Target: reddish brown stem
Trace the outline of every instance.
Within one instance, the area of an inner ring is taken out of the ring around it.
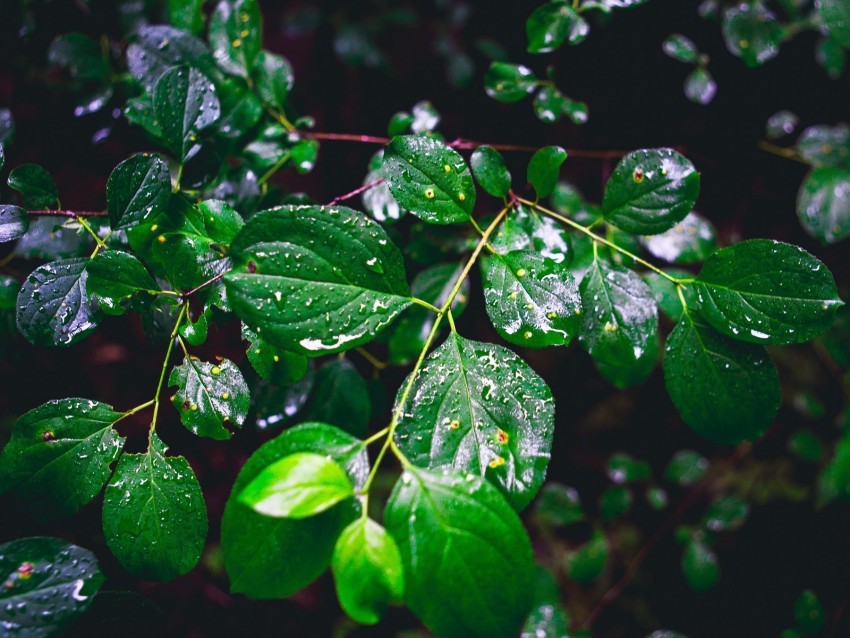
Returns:
[[[108,211],[82,211],[60,210],[54,210],[46,209],[44,210],[28,210],[27,213],[32,216],[53,216],[76,217],[103,217],[108,216]]]
[[[368,190],[373,187],[379,185],[386,180],[384,178],[380,178],[372,182],[366,184],[348,193],[339,196],[330,201],[328,205],[333,205],[351,198]]]
[[[231,271],[227,270],[220,273],[196,287],[182,294],[187,298],[191,296],[200,290],[206,287],[219,280]]]
[[[318,140],[343,141],[348,141],[364,143],[371,143],[384,145],[390,142],[389,138],[366,135],[338,133],[311,132],[306,134],[306,137]]]

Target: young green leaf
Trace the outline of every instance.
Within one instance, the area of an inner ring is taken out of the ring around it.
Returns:
[[[784,344],[804,342],[825,332],[832,322],[835,313],[842,304],[832,275],[820,261],[799,247],[770,240],[748,240],[720,250],[707,259],[694,284],[702,316],[718,331],[732,338],[755,343]]]
[[[697,300],[690,285],[679,287],[668,279],[655,272],[645,273],[643,278],[651,290],[661,312],[674,322],[678,323],[684,310],[679,294],[680,289],[689,305],[697,306]],[[666,273],[671,276],[686,280],[694,278],[692,274],[686,271],[673,269],[667,269]]]
[[[708,545],[698,540],[691,540],[685,545],[681,560],[681,568],[689,586],[696,591],[708,591],[716,585],[719,579],[719,569],[716,555]]]
[[[16,206],[15,205],[0,205],[0,243],[6,243],[17,239],[23,236],[27,231],[29,227],[29,218],[26,211]]]
[[[215,60],[225,72],[245,78],[249,78],[262,45],[262,18],[256,0],[220,0],[210,19],[209,38]]]
[[[378,169],[371,169],[364,178],[363,186],[372,185],[362,193],[363,208],[377,221],[383,223],[391,223],[401,218],[407,211],[401,208],[391,193],[388,183],[383,177],[381,167],[383,151],[379,151]]]
[[[700,435],[720,443],[735,444],[745,440],[754,440],[761,436],[772,423],[780,402],[780,390],[778,374],[766,350],[761,346],[732,341],[686,313],[668,338],[664,363],[664,375],[666,387],[671,399],[685,422]]]
[[[632,152],[620,161],[606,184],[602,205],[604,216],[610,223],[627,232],[646,235],[662,233],[684,219],[694,206],[699,193],[699,175],[690,161],[672,149],[649,149]]]
[[[444,638],[507,638],[516,636],[533,603],[535,568],[529,539],[518,517],[494,487],[477,477],[457,474],[438,474],[423,470],[412,470],[405,473],[394,488],[385,512],[386,528],[398,545],[401,554],[405,578],[405,602],[432,632]]]
[[[578,288],[566,265],[545,257],[534,251],[513,251],[503,255],[497,254],[481,259],[482,278],[487,313],[499,333],[508,342],[527,347],[543,347],[555,345],[568,345],[577,333],[580,321],[581,305]]]
[[[121,162],[112,172],[107,183],[106,190],[107,206],[111,228],[116,229],[125,229],[140,223],[166,205],[171,195],[171,179],[167,164],[158,155],[143,155],[139,154]]]
[[[87,274],[86,289],[90,296],[96,299],[97,306],[108,314],[122,314],[124,310],[120,303],[139,292],[157,293],[160,288],[140,261],[133,254],[119,250],[110,250],[100,253],[88,262],[86,269]]]
[[[475,178],[484,190],[491,195],[503,198],[507,196],[511,186],[511,177],[504,162],[502,155],[496,150],[488,146],[480,146],[472,153],[470,164]]]
[[[686,63],[695,62],[698,52],[692,40],[681,34],[672,34],[665,39],[662,46],[664,53],[675,60]]]
[[[366,435],[371,413],[371,406],[366,382],[351,362],[346,359],[337,359],[322,366],[316,374],[311,397],[300,416],[301,420],[323,422],[335,426],[355,436],[362,437]]]
[[[658,258],[674,264],[689,264],[703,261],[716,250],[717,246],[714,227],[708,220],[695,212],[691,212],[685,218],[663,233],[642,238],[641,242],[650,254]]]
[[[741,3],[727,9],[724,13],[722,29],[726,47],[732,54],[741,58],[748,67],[754,67],[763,64],[778,55],[780,44],[785,34],[785,29],[775,14],[760,3],[752,4]]]
[[[191,357],[187,357],[182,365],[174,367],[169,378],[169,386],[177,386],[179,390],[172,396],[172,402],[180,415],[181,422],[190,430],[199,436],[217,439],[229,439],[233,434],[227,427],[238,427],[242,425],[247,415],[250,404],[250,394],[246,383],[237,366],[227,359],[223,359],[214,364]]]
[[[634,272],[620,266],[609,265],[596,258],[580,285],[582,312],[579,337],[582,347],[597,361],[613,365],[628,365],[638,361],[651,346],[651,342],[657,339],[658,322],[656,305],[651,289]]]
[[[16,540],[0,545],[0,581],[5,585],[0,591],[0,624],[6,636],[26,636],[32,638],[43,638],[64,633],[65,628],[88,610],[104,579],[94,554],[88,550],[68,543],[59,538],[41,537],[30,537]]]
[[[813,170],[806,178],[798,194],[797,211],[801,225],[810,235],[823,242],[829,244],[838,242],[850,235],[850,169],[822,167]]]
[[[400,552],[394,540],[380,524],[368,518],[361,517],[347,527],[337,540],[332,561],[332,568],[338,598],[342,607],[349,616],[358,622],[366,624],[376,624],[385,612],[388,604],[402,599],[404,591],[404,576]]]
[[[312,356],[350,349],[373,338],[411,303],[401,254],[380,226],[360,213],[344,207],[290,206],[262,212],[253,216],[232,243],[231,254],[238,266],[224,278],[228,297],[236,314],[266,341],[285,350]]]
[[[538,198],[545,198],[553,193],[557,185],[560,168],[567,157],[566,151],[558,146],[549,146],[539,149],[532,157],[527,168],[527,180],[534,188]]]
[[[545,85],[540,87],[533,100],[533,106],[536,116],[544,123],[551,124],[556,122],[565,114],[574,124],[581,125],[588,121],[588,108],[585,103],[572,100],[568,98],[559,90],[555,86]]]
[[[608,560],[609,551],[608,542],[604,534],[600,529],[596,528],[588,542],[567,557],[567,569],[570,579],[580,583],[590,582],[598,577],[604,570]]]
[[[156,434],[151,433],[149,450],[143,454],[124,454],[119,461],[105,493],[103,509],[103,529],[107,545],[125,569],[143,579],[168,581],[188,572],[197,564],[204,547],[208,529],[207,512],[200,486],[187,460],[181,456],[166,456],[167,448]]]
[[[533,91],[538,84],[538,79],[528,67],[502,62],[493,62],[485,74],[484,79],[485,90],[488,96],[500,102],[509,103],[516,102],[524,98]]]
[[[262,446],[252,455],[238,476],[226,506],[222,523],[222,549],[232,591],[260,599],[280,598],[291,595],[316,579],[329,566],[337,538],[346,526],[356,518],[356,502],[332,508],[316,516],[304,519],[276,518],[259,514],[239,500],[238,496],[266,467],[288,456],[303,452],[329,456],[344,468],[356,490],[363,486],[369,469],[366,451],[361,442],[340,430],[324,424],[308,423],[287,430]],[[286,565],[286,569],[269,569],[269,565]]]
[[[287,59],[267,51],[259,51],[254,69],[254,75],[257,93],[264,104],[281,112],[284,110],[288,96],[294,84],[294,74]]]
[[[157,80],[153,95],[154,112],[159,123],[164,143],[175,155],[182,164],[196,146],[199,133],[217,121],[220,116],[220,104],[213,85],[209,79],[200,72],[192,68],[182,66],[169,69]]]
[[[696,68],[687,75],[684,84],[684,92],[686,97],[692,102],[702,105],[707,105],[713,100],[717,92],[717,85],[711,73],[706,68]]]
[[[110,464],[120,455],[124,440],[111,426],[123,416],[105,404],[84,399],[64,399],[50,401],[22,415],[13,426],[11,438],[0,456],[0,491],[13,490],[26,507],[44,517],[68,515],[75,512],[98,495],[111,474]]]
[[[821,20],[831,38],[838,42],[845,48],[850,49],[850,6],[845,2],[841,0],[819,0],[816,6]]]
[[[54,206],[58,200],[58,191],[52,176],[41,166],[34,164],[23,164],[12,170],[7,178],[9,187],[21,193],[23,207],[27,209],[45,209]]]
[[[543,483],[550,453],[554,418],[554,407],[550,389],[531,368],[511,351],[496,345],[471,341],[452,333],[446,341],[426,359],[413,385],[408,403],[395,431],[396,443],[414,465],[431,469],[448,469],[485,478],[497,486],[518,511],[527,506]]]
[[[16,318],[18,329],[33,345],[52,346],[59,345],[66,346],[80,340],[96,328],[101,314],[90,306],[86,286],[87,275],[86,270],[87,260],[83,258],[71,258],[50,262],[39,267],[28,276],[19,294]]]
[[[581,43],[587,36],[589,32],[589,26],[586,20],[566,1],[557,0],[540,6],[529,16],[525,25],[528,42],[528,52],[533,53],[545,53],[553,51],[566,41],[573,45]]]
[[[461,156],[455,151],[436,139],[412,135],[394,137],[385,149],[382,171],[392,195],[401,206],[426,222],[440,224],[452,224],[466,221],[472,213],[476,197],[474,183],[468,166]]]
[[[188,342],[191,346],[200,346],[207,340],[209,324],[206,313],[200,313],[193,322],[191,317],[187,317],[186,321],[179,326],[178,330],[178,334]]]

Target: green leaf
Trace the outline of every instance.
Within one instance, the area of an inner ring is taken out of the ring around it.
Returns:
[[[845,124],[840,124],[833,127],[821,125],[808,127],[802,132],[795,146],[798,153],[809,163],[815,167],[835,167],[850,168],[850,128]]]
[[[797,212],[801,225],[813,237],[829,244],[838,242],[850,235],[850,169],[823,167],[814,169],[806,178],[798,194]]]
[[[461,156],[455,151],[436,139],[412,135],[394,137],[385,149],[382,171],[392,195],[401,206],[426,222],[440,224],[452,224],[466,221],[472,213],[476,197],[474,183],[468,166]]]
[[[185,31],[166,25],[147,25],[139,27],[137,41],[130,44],[127,49],[127,64],[131,73],[140,83],[147,94],[153,96],[156,83],[165,72],[178,65],[187,64],[210,77],[214,77],[215,65],[211,54],[205,43]]]
[[[568,630],[570,622],[567,614],[560,604],[560,595],[558,586],[551,572],[538,566],[537,570],[537,580],[535,588],[535,600],[532,610],[524,624],[520,638],[571,638]],[[579,638],[578,634],[572,634],[575,638]]]
[[[380,524],[368,518],[359,518],[344,530],[336,543],[332,563],[332,568],[337,593],[341,606],[349,616],[358,622],[366,624],[376,624],[384,614],[389,603],[400,601],[404,593],[404,576],[400,552],[394,540]]]
[[[644,281],[632,271],[620,266],[609,265],[596,258],[580,286],[582,309],[579,337],[582,347],[597,361],[613,365],[627,365],[637,362],[651,346],[651,342],[657,339],[658,324],[657,309],[652,292]]]
[[[692,450],[680,450],[673,455],[665,471],[665,478],[682,486],[689,486],[698,482],[705,474],[709,467],[708,460],[698,453]]]
[[[220,0],[210,19],[209,30],[209,40],[212,47],[214,57],[219,66],[228,73],[248,79],[262,47],[262,16],[255,0]]]
[[[23,207],[30,210],[51,208],[58,200],[58,194],[56,185],[51,175],[41,166],[34,164],[23,164],[12,170],[7,178],[9,187],[21,193]]]
[[[111,426],[123,416],[105,404],[84,399],[63,399],[50,401],[22,415],[15,423],[11,438],[0,456],[0,491],[14,490],[22,503],[30,510],[49,517],[72,514],[98,495],[111,474],[110,464],[116,460],[121,452],[124,440]]]
[[[701,592],[711,590],[717,583],[719,579],[719,569],[716,556],[709,546],[699,540],[691,540],[685,546],[681,560],[681,568],[688,584],[693,589]]]
[[[632,387],[642,382],[652,373],[659,358],[660,350],[660,340],[656,337],[649,340],[646,348],[636,360],[632,361],[610,363],[605,361],[594,360],[594,364],[602,377],[619,389],[624,389]]]
[[[168,21],[175,27],[186,30],[194,35],[200,35],[203,30],[204,22],[204,17],[203,8],[204,0],[168,0],[167,8],[168,12]]]
[[[103,529],[107,545],[125,569],[142,579],[168,581],[189,572],[198,562],[204,547],[208,529],[207,512],[200,486],[187,460],[181,456],[166,456],[167,448],[155,433],[151,433],[149,450],[143,454],[124,454],[117,464],[114,475],[106,489],[103,508]]]
[[[517,510],[521,510],[531,501],[543,482],[550,453],[554,420],[554,406],[550,389],[531,368],[511,351],[496,345],[471,341],[452,333],[445,342],[426,359],[412,386],[407,404],[395,430],[396,443],[414,465],[431,469],[446,469],[486,478],[500,489]]]
[[[119,164],[112,172],[107,183],[106,194],[110,223],[113,229],[125,229],[143,222],[147,218],[166,206],[171,195],[171,179],[167,164],[158,155],[135,155]]]
[[[526,22],[527,48],[530,53],[545,53],[553,51],[566,41],[573,45],[581,43],[587,36],[589,32],[589,25],[570,4],[564,1],[553,1],[540,6],[530,15]]]
[[[790,435],[787,444],[787,449],[799,458],[805,461],[816,463],[822,460],[824,456],[824,447],[817,435],[811,431],[806,429],[801,429]]]
[[[363,208],[377,221],[383,223],[390,223],[401,218],[406,211],[402,209],[392,195],[388,183],[383,177],[381,167],[383,159],[383,150],[379,150],[373,157],[370,168],[363,181],[363,186],[373,185],[362,193]]]
[[[799,117],[791,111],[785,110],[781,110],[773,115],[767,120],[766,127],[766,134],[767,138],[773,140],[780,139],[793,133],[799,122]]]
[[[566,264],[557,262],[532,251],[513,251],[504,255],[494,254],[481,260],[482,279],[487,313],[502,338],[511,343],[527,347],[543,347],[557,345],[567,346],[578,332],[581,310],[581,304],[578,288]]]
[[[574,488],[557,483],[549,482],[543,486],[535,502],[534,515],[537,520],[549,525],[565,526],[585,520],[585,515],[578,492]]]
[[[527,168],[527,181],[532,184],[539,198],[545,198],[553,193],[557,185],[560,168],[567,157],[566,151],[558,146],[549,146],[539,149],[532,157]]]
[[[830,36],[844,47],[850,49],[850,8],[847,3],[840,0],[820,0],[816,5],[820,18],[827,30]]]
[[[337,538],[346,526],[356,518],[357,503],[333,508],[319,515],[305,519],[274,518],[262,515],[238,500],[237,496],[268,466],[288,456],[303,452],[328,455],[344,468],[356,489],[362,487],[368,473],[368,458],[361,442],[340,430],[324,424],[308,423],[287,430],[278,437],[264,444],[252,455],[238,476],[226,506],[222,523],[222,546],[225,564],[233,592],[260,599],[281,598],[295,593],[317,578],[329,566]],[[286,569],[270,569],[269,565],[286,565]]]
[[[786,344],[803,342],[821,334],[831,325],[835,313],[842,304],[832,275],[820,261],[799,247],[770,240],[748,240],[720,250],[707,259],[694,284],[694,290],[699,300],[701,314],[718,331],[738,340],[768,344]]]
[[[588,542],[576,551],[567,556],[567,571],[570,579],[580,583],[590,582],[598,577],[604,570],[608,560],[609,550],[607,539],[602,531],[596,528]]]
[[[316,375],[310,400],[299,418],[308,421],[324,422],[337,427],[355,436],[362,437],[366,435],[371,413],[371,405],[366,382],[351,362],[346,359],[337,359],[322,366]]]
[[[503,198],[507,196],[511,186],[511,176],[505,165],[502,155],[496,150],[488,146],[480,146],[471,154],[471,167],[475,178],[484,190],[491,195]]]
[[[94,554],[88,550],[57,538],[43,537],[30,537],[16,540],[0,545],[0,580],[4,585],[0,592],[0,624],[6,636],[26,636],[30,638],[43,638],[64,633],[64,629],[89,608],[104,579]]]
[[[563,95],[555,86],[545,85],[540,87],[533,100],[533,106],[536,116],[545,123],[553,124],[565,114],[574,124],[581,125],[588,121],[588,108],[585,103],[572,100]]]
[[[191,431],[199,436],[217,439],[230,439],[233,433],[227,427],[240,427],[244,422],[250,407],[250,394],[246,383],[238,367],[226,358],[215,364],[198,360],[193,357],[187,357],[182,365],[174,367],[169,378],[169,386],[177,386],[178,390],[171,399],[180,416],[181,422]]]
[[[162,137],[166,145],[175,155],[180,162],[184,162],[197,144],[199,133],[217,121],[220,116],[220,104],[213,85],[207,77],[193,68],[182,66],[172,68],[165,72],[156,83],[153,94],[154,111],[162,132]]]
[[[208,323],[207,316],[201,312],[193,323],[191,317],[187,316],[186,321],[180,325],[178,329],[179,335],[185,339],[191,346],[199,346],[206,342],[208,334]]]
[[[373,338],[411,303],[401,254],[380,226],[360,213],[344,207],[303,206],[278,208],[254,215],[232,243],[231,254],[238,265],[225,278],[227,293],[235,313],[264,340],[285,350],[312,356],[350,349]]]
[[[610,522],[627,514],[631,508],[633,503],[633,496],[631,490],[623,486],[615,485],[607,488],[601,495],[599,501],[599,507],[602,520],[606,522]]]
[[[86,267],[88,260],[84,258],[71,258],[50,262],[39,267],[28,276],[19,294],[16,318],[18,329],[34,345],[51,346],[60,345],[67,346],[83,338],[96,328],[101,315],[89,305],[86,287]]]
[[[684,310],[679,294],[680,289],[688,304],[696,305],[697,301],[690,286],[683,286],[679,289],[673,282],[657,273],[652,272],[644,274],[644,279],[651,290],[661,312],[674,322],[679,322]],[[682,279],[690,279],[694,276],[686,271],[671,269],[664,271],[669,275]]]
[[[501,62],[493,62],[485,74],[484,79],[485,90],[488,96],[500,102],[511,103],[519,101],[532,92],[539,82],[531,70],[524,66]]]
[[[10,276],[0,275],[0,310],[7,310],[16,308],[17,296],[21,288],[21,284],[17,280]]]
[[[140,291],[155,294],[160,289],[143,264],[131,253],[118,250],[110,250],[100,253],[88,262],[86,269],[87,274],[86,289],[90,297],[96,298],[97,306],[108,314],[123,314],[124,309],[121,305],[122,301],[131,297]]]
[[[642,238],[641,242],[650,254],[658,258],[674,264],[688,264],[702,262],[717,249],[715,229],[709,221],[695,212],[690,212],[685,218],[663,233]]]
[[[846,64],[847,54],[844,47],[834,38],[823,38],[817,43],[815,51],[815,58],[818,63],[827,73],[832,80],[837,80],[843,75]]]
[[[668,338],[664,363],[665,384],[671,399],[685,422],[700,435],[717,442],[731,444],[759,438],[772,423],[780,402],[780,389],[777,371],[766,350],[761,346],[730,340],[686,313]]]
[[[6,243],[17,239],[23,236],[27,231],[29,227],[29,218],[26,211],[14,205],[0,205],[0,243]]]
[[[284,110],[288,96],[294,84],[294,74],[287,59],[267,51],[259,51],[254,69],[254,75],[257,93],[264,104],[281,112]]]
[[[393,491],[385,512],[385,526],[398,545],[405,573],[405,603],[432,632],[444,638],[511,638],[516,636],[532,605],[535,568],[529,539],[519,519],[496,489],[482,479],[454,474],[437,474],[422,470],[406,471]]]
[[[811,590],[804,590],[800,595],[794,605],[794,618],[804,635],[809,636],[815,636],[823,627],[826,620],[826,615],[823,607],[816,594]]]
[[[80,229],[75,221],[69,222],[68,218],[53,216],[40,216],[31,219],[27,233],[19,239],[16,247],[16,257],[23,259],[31,259],[50,260],[68,257],[78,257],[90,252],[92,243],[89,234]]]
[[[750,510],[750,506],[746,501],[739,497],[734,495],[730,495],[714,500],[709,507],[703,518],[703,525],[712,532],[733,531],[741,527],[748,517]]]
[[[651,474],[651,468],[647,462],[636,459],[625,453],[620,452],[614,454],[609,458],[606,472],[610,480],[617,484],[638,482],[650,478]]]
[[[259,375],[267,381],[286,382],[296,381],[303,377],[307,369],[308,359],[300,355],[284,351],[274,347],[266,342],[247,326],[242,324],[242,339],[251,343],[246,352],[248,360]],[[292,374],[292,371],[297,369],[300,373]]]
[[[722,26],[723,35],[727,49],[733,54],[741,58],[748,67],[754,67],[763,64],[778,55],[780,43],[785,35],[785,29],[779,21],[776,15],[760,3],[752,4],[741,3],[725,10]]]
[[[690,161],[672,149],[651,149],[632,152],[620,161],[606,184],[602,207],[606,220],[627,232],[646,235],[662,233],[684,219],[692,209],[699,193],[699,175]]]
[[[90,37],[81,33],[66,33],[58,36],[51,43],[47,53],[48,63],[67,69],[71,77],[90,82],[102,82],[106,80],[110,70],[100,46]]]
[[[688,74],[685,80],[684,87],[685,96],[692,102],[702,105],[707,105],[714,99],[718,87],[713,77],[707,69],[703,68],[696,68]]]
[[[553,260],[566,266],[572,262],[573,254],[570,244],[570,237],[563,227],[550,218],[542,216],[534,209],[526,206],[518,206],[511,214],[505,217],[490,242],[493,247],[503,253],[522,250],[532,250],[537,252],[543,257]]]
[[[696,61],[698,53],[697,49],[692,40],[681,34],[672,34],[665,39],[662,45],[662,48],[665,54],[678,61],[688,63]]]

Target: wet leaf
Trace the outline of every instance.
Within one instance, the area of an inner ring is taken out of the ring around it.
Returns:
[[[0,275],[0,310],[9,310],[15,308],[17,301],[17,296],[21,288],[21,284],[11,276]]]
[[[566,151],[558,146],[549,146],[539,149],[532,157],[527,168],[527,180],[534,188],[538,198],[545,198],[552,194],[557,186],[560,168],[567,157]]]
[[[563,227],[550,218],[541,215],[534,209],[524,206],[519,206],[503,220],[490,242],[493,247],[503,253],[522,250],[532,250],[539,253],[543,257],[550,259],[560,264],[570,265],[573,256],[570,244],[570,237]]]
[[[210,18],[209,33],[209,40],[213,50],[214,57],[219,66],[228,73],[245,78],[249,78],[262,45],[262,19],[256,0],[220,0]]]
[[[294,84],[294,74],[287,59],[267,51],[260,51],[257,56],[254,72],[257,93],[264,104],[281,112],[284,110],[288,96]]]
[[[703,525],[712,532],[732,531],[741,527],[749,516],[750,508],[749,504],[739,496],[731,495],[715,499],[709,507],[703,518]]]
[[[267,381],[286,382],[296,381],[303,377],[307,369],[308,361],[305,357],[276,348],[263,340],[252,330],[243,324],[242,329],[242,338],[251,343],[246,352],[248,360],[259,375]]]
[[[496,150],[488,146],[479,146],[471,155],[471,165],[473,173],[480,186],[490,195],[503,198],[507,196],[511,186],[511,177],[505,165],[502,155]]]
[[[798,625],[806,636],[814,636],[822,629],[826,621],[826,614],[822,604],[815,593],[811,590],[804,590],[800,595],[794,605],[794,617]]]
[[[52,216],[39,216],[30,220],[29,228],[25,235],[20,238],[16,246],[16,255],[23,259],[35,259],[50,260],[71,257],[77,257],[86,254],[92,244],[89,234],[62,225],[68,218]]]
[[[850,128],[845,123],[834,126],[812,126],[805,129],[801,134],[795,146],[798,153],[809,163],[815,167],[838,167],[850,169]]]
[[[561,606],[558,586],[553,576],[548,570],[537,566],[537,580],[535,588],[535,600],[531,612],[526,620],[519,638],[571,638],[568,631],[569,621],[567,613]]]
[[[530,610],[533,601],[535,568],[529,539],[519,519],[498,491],[487,482],[473,476],[466,478],[459,474],[438,474],[423,470],[413,470],[405,473],[394,489],[385,512],[385,526],[398,545],[405,571],[405,603],[430,630],[444,638],[509,638],[516,635]]]
[[[716,556],[710,547],[701,541],[693,540],[685,544],[681,560],[681,568],[688,584],[693,589],[701,592],[711,590],[717,583],[719,579],[719,569]]]
[[[50,401],[22,415],[13,426],[11,438],[0,456],[0,491],[13,490],[26,508],[45,518],[72,514],[98,495],[111,474],[110,464],[116,460],[121,452],[124,440],[111,426],[123,416],[105,404],[89,400],[71,398]]]
[[[715,228],[709,221],[695,212],[690,212],[685,218],[663,233],[642,238],[641,242],[650,254],[658,258],[674,264],[688,264],[705,261],[717,248]]]
[[[830,36],[846,48],[850,49],[850,6],[845,2],[841,0],[820,0],[816,5],[820,18],[825,26]]]
[[[632,361],[610,363],[605,361],[594,360],[594,364],[602,377],[619,389],[624,389],[632,387],[642,382],[652,373],[659,358],[660,350],[660,343],[657,337],[649,340],[646,348],[636,360]]]
[[[585,520],[585,515],[578,492],[574,488],[560,484],[549,482],[543,486],[535,502],[534,515],[537,520],[549,525],[568,525]]]
[[[380,226],[360,213],[344,207],[290,206],[263,212],[253,216],[234,240],[230,250],[237,266],[225,278],[227,294],[236,314],[264,340],[285,350],[312,356],[350,349],[372,339],[411,303],[401,254]]]
[[[722,26],[723,34],[727,49],[733,54],[741,58],[748,67],[754,67],[763,64],[778,55],[780,45],[785,34],[785,30],[775,14],[761,4],[750,4],[742,3],[725,10]]]
[[[21,193],[23,207],[30,210],[37,209],[46,209],[54,206],[58,200],[57,188],[52,176],[41,166],[34,164],[24,164],[18,166],[11,171],[8,177],[8,186]]]
[[[177,390],[171,400],[184,426],[197,435],[215,439],[229,439],[232,435],[230,428],[239,427],[243,424],[250,406],[250,396],[247,385],[238,367],[232,362],[226,359],[222,359],[214,364],[191,357],[186,357],[182,365],[174,367],[169,378],[169,386],[177,386]]]
[[[644,279],[651,290],[661,312],[674,322],[678,322],[683,312],[683,306],[676,285],[668,279],[655,272],[651,272],[644,275]],[[681,290],[688,304],[696,305],[697,301],[690,286],[682,286]],[[668,275],[682,279],[690,279],[694,276],[686,271],[670,269],[665,271]]]
[[[608,560],[609,551],[607,539],[602,531],[598,528],[593,531],[591,539],[576,551],[567,556],[567,571],[571,580],[582,583],[590,582],[598,577],[604,570]]]
[[[850,169],[824,167],[814,169],[807,177],[798,193],[797,212],[802,227],[813,237],[829,244],[838,242],[850,235]]]
[[[107,181],[106,193],[110,224],[113,229],[125,229],[140,223],[166,205],[171,194],[171,177],[166,163],[158,155],[136,155],[118,164]]]
[[[0,243],[10,242],[23,236],[27,231],[29,227],[29,218],[25,210],[13,205],[0,205]]]
[[[310,400],[301,415],[301,420],[327,423],[358,437],[365,437],[371,414],[371,406],[366,382],[351,362],[346,359],[337,359],[322,366],[316,374]]]
[[[717,92],[717,85],[711,73],[706,68],[696,68],[686,77],[684,85],[684,92],[686,97],[692,102],[703,105],[709,104],[714,98]]]
[[[194,35],[200,35],[203,30],[204,22],[204,17],[203,8],[204,0],[168,0],[167,8],[168,12],[168,21],[175,27],[186,30]]]
[[[692,40],[681,34],[672,34],[665,39],[662,45],[662,48],[665,54],[678,61],[687,63],[696,61],[698,52]]]
[[[529,68],[524,66],[512,64],[505,62],[493,62],[484,76],[484,84],[487,95],[500,102],[510,103],[516,102],[524,98],[533,91],[538,84],[538,80]]]
[[[183,64],[188,64],[211,77],[215,67],[212,56],[205,43],[185,31],[166,25],[144,25],[139,28],[137,40],[129,45],[127,51],[127,62],[130,72],[140,83],[148,95],[153,96],[156,83],[163,74],[173,67]]]
[[[52,41],[47,52],[48,63],[66,69],[71,77],[90,82],[102,82],[106,80],[110,70],[98,43],[90,37],[81,33],[72,32],[63,34]]]
[[[103,509],[103,529],[107,545],[125,569],[142,579],[169,581],[190,571],[197,563],[205,545],[208,528],[207,512],[200,486],[187,460],[181,456],[166,456],[167,448],[155,433],[151,433],[149,452],[142,454],[124,454],[119,461],[105,493]]]
[[[197,144],[199,133],[217,121],[220,116],[220,104],[213,85],[207,77],[193,68],[182,66],[169,69],[157,80],[153,95],[154,112],[159,123],[163,140],[181,163],[185,162]]]
[[[139,292],[157,293],[160,289],[143,264],[131,253],[118,250],[110,250],[100,253],[86,264],[87,279],[86,290],[90,296],[96,298],[98,307],[108,314],[122,314],[124,310],[120,303]]]
[[[526,33],[528,41],[528,51],[532,53],[545,53],[553,51],[565,42],[574,45],[582,43],[589,33],[589,25],[567,1],[553,1],[540,6],[530,15],[526,22]]]
[[[709,467],[708,460],[698,453],[692,450],[680,450],[673,455],[665,471],[665,478],[682,486],[689,486],[698,482],[705,474]]]
[[[395,430],[397,444],[414,465],[431,469],[448,469],[485,478],[498,487],[518,511],[528,505],[543,482],[550,455],[554,415],[553,399],[549,388],[525,362],[508,350],[496,345],[471,341],[452,333],[445,342],[426,359],[412,387],[408,402]]]

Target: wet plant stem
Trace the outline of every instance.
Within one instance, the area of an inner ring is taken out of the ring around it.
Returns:
[[[178,336],[179,329],[188,312],[188,304],[184,303],[179,313],[173,329],[170,336],[159,379],[153,400],[153,413],[150,426],[150,433],[152,434],[155,428],[157,421],[160,402],[160,397],[166,374],[175,342]]]

